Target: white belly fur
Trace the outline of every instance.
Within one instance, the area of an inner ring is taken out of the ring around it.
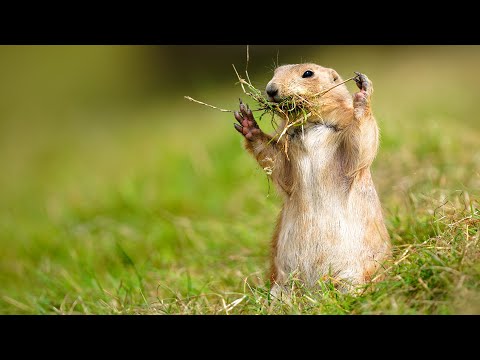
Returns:
[[[362,271],[362,261],[369,252],[363,242],[365,231],[365,216],[355,210],[355,204],[350,201],[347,191],[342,191],[342,184],[335,180],[331,170],[336,166],[334,157],[338,141],[330,141],[334,130],[321,126],[309,129],[304,138],[305,149],[296,160],[297,165],[298,179],[297,190],[284,204],[282,223],[277,244],[277,252],[275,263],[279,275],[284,281],[291,272],[299,271],[301,278],[311,286],[315,284],[322,276],[330,274],[334,277],[356,282]]]

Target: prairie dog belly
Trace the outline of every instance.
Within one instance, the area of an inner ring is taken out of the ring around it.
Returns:
[[[276,264],[280,277],[286,278],[290,273],[298,271],[301,278],[311,286],[324,275],[330,274],[335,277],[357,281],[357,277],[361,274],[362,258],[366,251],[363,245],[365,230],[365,220],[350,201],[347,186],[343,184],[344,179],[339,168],[339,160],[336,156],[338,144],[335,132],[328,127],[316,125],[305,133],[303,151],[296,154],[294,160],[297,164],[297,187],[294,193],[285,201],[277,246]]]
[[[309,286],[313,286],[323,275],[327,275],[353,281],[359,281],[358,276],[363,273],[362,268],[362,260],[368,252],[363,243],[365,228],[363,221],[352,213],[348,214],[348,209],[339,208],[337,204],[330,206],[326,204],[317,208],[313,208],[301,213],[285,204],[282,221],[282,227],[280,231],[277,246],[276,264],[279,271],[279,275],[285,279],[290,273],[298,271],[300,276]]]

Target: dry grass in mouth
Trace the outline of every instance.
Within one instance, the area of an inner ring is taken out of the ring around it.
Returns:
[[[246,79],[242,78],[233,63],[232,65],[244,93],[255,101],[257,108],[251,111],[261,111],[260,119],[267,114],[271,116],[271,122],[277,134],[273,137],[278,144],[290,128],[301,126],[303,131],[303,127],[311,116],[314,115],[321,118],[320,112],[317,104],[314,103],[314,99],[321,97],[331,90],[343,84],[355,79],[358,75],[333,86],[318,93],[310,95],[306,95],[294,94],[284,99],[280,102],[271,102],[264,95],[262,91],[253,86],[248,74],[248,67],[249,55],[247,46],[247,67],[245,71]],[[233,110],[223,109],[192,98],[189,96],[184,96],[186,99],[223,112],[234,112]],[[288,137],[285,137],[284,144],[284,151],[288,159]],[[279,129],[279,123],[284,125],[280,132]]]

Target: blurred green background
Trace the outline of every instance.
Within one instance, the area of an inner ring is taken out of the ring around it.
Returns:
[[[184,94],[226,109],[236,109],[239,96],[248,102],[239,85],[231,64],[244,71],[246,46],[191,46],[0,46],[0,313],[91,313],[134,312],[178,291],[199,294],[207,290],[222,292],[240,288],[245,277],[255,274],[262,282],[267,280],[269,238],[281,202],[261,171],[243,149],[241,137],[233,130],[233,116],[184,100]],[[346,79],[356,71],[367,73],[374,85],[373,109],[382,132],[381,149],[372,169],[393,240],[400,241],[393,221],[410,214],[423,198],[431,212],[453,193],[476,198],[480,187],[479,114],[480,46],[250,46],[248,70],[254,85],[263,90],[277,64],[312,62],[335,69]],[[261,120],[260,127],[270,129],[269,120]]]

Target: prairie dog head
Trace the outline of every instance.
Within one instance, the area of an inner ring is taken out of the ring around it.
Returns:
[[[312,63],[300,64],[284,65],[276,68],[273,77],[268,83],[266,87],[266,93],[269,101],[274,102],[280,102],[285,98],[294,95],[307,96],[312,96],[330,88],[342,82],[343,80],[336,71],[330,68],[326,68]],[[315,101],[320,98],[334,100],[344,100],[352,97],[344,83],[328,92],[322,97],[316,96],[313,100]]]

